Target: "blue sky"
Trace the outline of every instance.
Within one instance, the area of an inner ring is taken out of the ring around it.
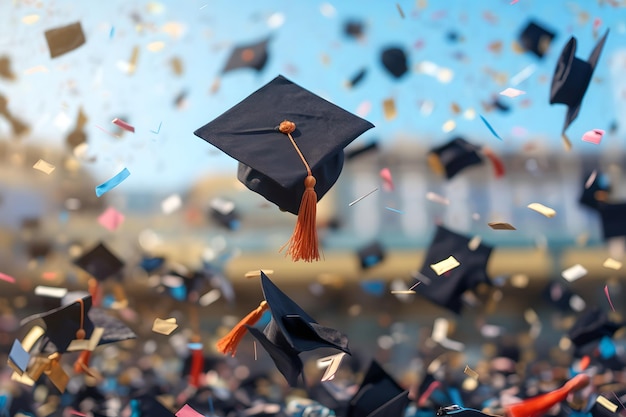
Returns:
[[[579,141],[583,133],[594,128],[604,129],[626,112],[623,73],[626,66],[624,10],[597,1],[520,0],[514,5],[508,0],[461,1],[399,1],[347,0],[337,1],[237,0],[138,1],[112,0],[106,2],[66,0],[36,2],[15,0],[0,2],[0,53],[9,55],[18,78],[14,83],[0,79],[0,92],[10,98],[9,110],[34,126],[32,134],[21,140],[52,148],[61,147],[81,105],[88,116],[89,155],[97,156],[97,161],[88,165],[98,181],[105,181],[126,166],[132,173],[119,191],[147,190],[164,192],[182,191],[204,175],[235,172],[237,163],[194,136],[194,131],[279,74],[353,112],[371,106],[365,117],[377,126],[358,141],[376,137],[391,147],[402,138],[428,145],[441,143],[455,134],[463,134],[502,153],[518,151],[528,140],[539,140],[556,151],[562,150],[560,134],[566,107],[548,105],[550,79],[560,51],[572,34],[578,38],[577,56],[586,59],[594,45],[594,22],[597,18],[600,33],[612,29],[579,118],[567,132],[575,145],[574,152],[608,152],[623,145],[620,137],[607,137],[599,147]],[[209,92],[233,45],[257,41],[271,34],[269,65],[260,73],[242,69],[222,76],[218,93]],[[558,34],[544,60],[516,52],[511,48],[527,19],[534,18]],[[49,58],[43,31],[80,20],[88,42],[79,49],[53,60]],[[515,99],[501,98],[513,107],[509,114],[484,113],[480,104],[510,85],[509,79],[530,65],[536,65],[531,76],[516,87],[528,93]],[[411,73],[397,81],[388,76],[378,61],[381,49],[390,45],[401,45],[408,51]],[[366,22],[366,38],[359,42],[344,37],[341,24],[350,17]],[[494,138],[476,115],[471,121],[450,111],[452,103],[484,115],[504,140]],[[115,138],[100,129],[113,131],[112,118],[123,117],[136,127],[136,134]],[[446,84],[416,70],[426,63],[451,70],[452,80]],[[383,118],[382,100],[394,98],[399,114],[393,121]],[[351,91],[344,86],[345,81],[365,66],[368,71],[363,82]],[[174,56],[183,61],[183,76],[175,76],[169,63]],[[128,74],[128,62],[135,46],[139,52],[136,70]],[[179,110],[172,103],[184,91],[187,105]],[[441,126],[450,119],[457,123],[454,132],[444,133]],[[463,41],[451,44],[445,36],[455,30]],[[502,53],[490,53],[488,45],[500,41]],[[0,135],[8,135],[8,125],[0,119]],[[489,72],[502,74],[506,82],[500,85]],[[432,112],[426,115],[424,103],[434,105]],[[41,66],[47,71],[33,71]]]

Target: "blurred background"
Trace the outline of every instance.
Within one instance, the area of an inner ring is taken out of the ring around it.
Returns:
[[[258,278],[245,278],[247,271],[272,269],[271,279],[316,319],[348,333],[354,351],[364,360],[376,356],[396,377],[417,382],[429,360],[441,352],[428,344],[434,318],[445,317],[454,325],[448,337],[465,343],[461,363],[479,363],[505,339],[523,347],[528,354],[563,361],[571,351],[559,341],[584,306],[598,306],[619,318],[624,311],[623,271],[603,267],[605,259],[623,260],[624,238],[604,239],[598,213],[578,203],[588,177],[595,171],[611,186],[610,200],[622,202],[626,194],[623,178],[626,105],[626,22],[623,1],[505,0],[436,2],[432,0],[366,1],[201,0],[167,1],[112,0],[104,2],[4,0],[0,5],[0,270],[7,278],[0,281],[0,344],[4,353],[26,331],[18,324],[23,317],[55,307],[59,301],[34,294],[38,285],[86,291],[89,276],[73,264],[78,257],[102,241],[125,263],[122,272],[104,283],[105,301],[138,335],[137,340],[118,345],[95,361],[119,360],[118,366],[109,364],[110,389],[120,383],[123,365],[144,358],[162,365],[163,378],[176,379],[191,331],[191,319],[198,321],[206,355],[214,355],[214,342],[232,323],[256,306],[262,296]],[[318,205],[318,226],[325,260],[315,263],[294,263],[277,251],[290,237],[296,219],[247,189],[236,179],[237,162],[192,133],[280,74],[375,125],[346,149],[347,158],[339,181]],[[438,223],[495,247],[486,269],[494,285],[466,298],[462,315],[456,315],[418,295],[393,295],[390,290],[413,286]],[[576,121],[561,135],[566,106],[549,104],[551,80],[561,51],[572,35],[578,40],[576,56],[586,60],[602,34],[611,29]],[[429,168],[428,151],[456,137],[490,148],[502,158],[507,174],[497,179],[489,163],[470,168],[449,181]],[[86,41],[75,49],[52,59],[45,31],[79,22]],[[225,68],[235,48],[266,41],[267,61],[259,68]],[[555,34],[542,57],[524,49],[520,34],[531,20]],[[400,48],[406,57],[407,72],[396,78],[381,62],[384,49]],[[208,302],[190,301],[174,289],[193,279],[198,277],[200,296],[217,288]],[[249,342],[232,365],[244,373],[271,366],[253,359]],[[180,328],[170,338],[150,332],[154,318],[177,317]],[[363,267],[357,251],[376,242],[385,256],[373,266]],[[94,188],[126,168],[131,175],[114,189],[97,198]],[[545,290],[556,281],[577,296],[576,302],[557,303]],[[560,272],[576,264],[584,265],[589,274],[574,282],[564,281]],[[558,215],[548,219],[526,207],[536,201],[554,209]],[[583,134],[596,128],[606,132],[599,144],[582,141]],[[142,267],[142,259],[162,257],[165,263],[155,272]],[[516,231],[492,230],[487,224],[497,220],[515,225]],[[41,159],[55,167],[49,174],[33,167]],[[517,98],[499,94],[509,86],[525,92]],[[111,122],[117,117],[135,128],[133,133]],[[179,278],[174,284],[162,278],[174,270]]]

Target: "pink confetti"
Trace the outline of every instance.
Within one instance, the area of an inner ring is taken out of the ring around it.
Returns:
[[[14,278],[10,276],[0,272],[0,280],[8,282],[13,284],[14,283],[16,282],[15,278]]]
[[[609,293],[608,285],[605,285],[604,290],[606,297],[613,312],[615,312],[615,309],[611,300]]]
[[[595,144],[599,144],[600,143],[605,132],[604,130],[598,129],[594,129],[592,130],[587,132],[583,135],[582,139],[583,141]]]
[[[175,415],[178,417],[204,417],[204,415],[198,412],[187,404],[185,404]]]
[[[512,0],[510,4],[511,5],[515,4],[520,0]]]
[[[47,272],[42,273],[42,277],[44,280],[48,280],[48,281],[56,279],[58,274],[55,272],[51,271],[47,271]]]
[[[87,417],[87,415],[83,413],[76,410],[71,410],[70,413],[72,415],[74,415],[82,417]]]
[[[96,125],[96,128],[100,129],[100,130],[109,135],[118,139],[121,137],[109,131],[98,125]]]
[[[109,206],[98,218],[98,222],[104,227],[110,231],[114,231],[123,223],[124,219],[124,215],[113,208]]]
[[[593,30],[597,30],[602,24],[602,20],[599,18],[595,18],[593,24]]]
[[[394,186],[392,176],[390,170],[387,168],[383,168],[380,172],[380,177],[382,178],[383,182],[383,189],[386,191],[392,191],[394,190]]]
[[[371,110],[372,106],[371,102],[367,101],[363,101],[365,102],[360,103],[356,110],[356,114],[361,117],[363,117],[363,118],[367,116]]]
[[[123,129],[132,133],[135,133],[135,128],[131,125],[128,123],[118,118],[114,118],[116,119],[113,119],[112,123]]]

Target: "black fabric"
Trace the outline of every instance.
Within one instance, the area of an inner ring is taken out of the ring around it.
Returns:
[[[445,171],[446,178],[451,179],[465,169],[471,166],[482,164],[483,161],[479,153],[481,148],[469,142],[461,137],[456,137],[442,145],[432,149],[430,153],[437,156]]]

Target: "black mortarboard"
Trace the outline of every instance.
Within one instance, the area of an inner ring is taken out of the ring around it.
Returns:
[[[45,35],[51,58],[55,58],[79,47],[85,43],[85,36],[80,22],[76,22],[68,25],[52,29],[46,31]]]
[[[80,267],[99,281],[102,281],[111,276],[119,272],[125,264],[107,248],[103,243],[99,243],[99,244],[74,261],[74,264]]]
[[[154,397],[148,395],[145,395],[135,398],[130,401],[130,406],[133,416],[144,417],[174,417],[175,415],[171,412],[160,402]]]
[[[536,55],[537,57],[542,58],[548,50],[551,43],[556,34],[552,32],[544,27],[533,21],[530,21],[521,32],[519,36],[519,41],[523,49]]]
[[[568,336],[574,345],[581,346],[601,339],[606,336],[611,337],[621,328],[625,326],[625,323],[618,323],[610,321],[608,315],[598,307],[592,307],[583,313],[576,321],[572,327],[568,330]]]
[[[345,22],[343,26],[344,34],[349,37],[357,39],[361,39],[364,34],[364,26],[365,26],[361,20],[350,19]]]
[[[403,76],[408,70],[407,55],[403,48],[394,46],[395,47],[389,47],[384,49],[381,54],[381,62],[384,67],[388,72],[392,76],[397,79]]]
[[[586,183],[590,180],[590,176],[594,173],[588,173],[583,180],[584,187],[579,200],[580,204],[588,207],[592,209],[597,210],[602,203],[606,201],[611,190],[611,186],[609,178],[607,175],[599,171],[597,171],[590,185]]]
[[[347,337],[337,330],[320,325],[299,306],[284,293],[261,271],[261,281],[265,303],[261,303],[260,312],[265,308],[269,308],[271,313],[271,320],[263,331],[248,325],[246,317],[242,323],[248,330],[269,353],[277,368],[285,377],[290,386],[296,386],[304,365],[298,355],[302,352],[322,348],[334,348],[350,354]],[[220,347],[221,340],[218,347],[223,353],[232,352],[237,348],[224,349]],[[223,339],[222,340],[230,340],[230,335]]]
[[[597,43],[587,61],[575,57],[577,42],[575,37],[571,37],[561,53],[552,80],[550,95],[550,104],[565,104],[568,108],[562,132],[565,132],[570,124],[576,119],[580,110],[582,101],[589,85],[596,66],[608,35],[609,31],[607,30],[603,37]]]
[[[215,198],[210,202],[211,217],[221,225],[230,230],[237,230],[240,225],[240,219],[233,202],[222,198]]]
[[[626,202],[612,204],[606,203],[600,203],[598,209],[601,219],[603,235],[604,239],[608,239],[616,237],[626,236]]]
[[[403,390],[391,376],[374,360],[373,360],[357,392],[350,401],[346,417],[402,417],[409,402],[408,391]]]
[[[343,149],[361,134],[373,127],[371,123],[352,114],[308,91],[282,76],[278,76],[216,119],[195,131],[195,134],[239,161],[238,178],[249,189],[261,195],[282,209],[300,215],[293,238],[297,241],[305,235],[309,236],[303,250],[314,248],[317,252],[317,236],[315,232],[315,203],[328,192],[340,175],[344,159]],[[290,247],[289,252],[295,260],[301,259],[310,260],[319,259],[319,254],[299,257],[293,254]],[[292,241],[292,247],[298,245]]]
[[[471,239],[448,229],[438,224],[435,234],[427,251],[423,265],[420,270],[420,275],[424,277],[429,281],[416,286],[414,290],[438,305],[460,314],[462,307],[462,295],[466,290],[470,290],[483,283],[491,284],[486,269],[493,247],[481,243],[472,251],[468,246]],[[449,258],[450,256],[454,257],[460,265],[438,276],[431,266]]]
[[[357,252],[360,262],[361,268],[366,269],[374,266],[383,261],[385,256],[384,250],[382,246],[379,242],[374,242],[370,244],[361,248]]]
[[[233,50],[222,72],[223,73],[242,68],[250,68],[260,72],[267,63],[268,57],[267,47],[270,39],[265,39],[256,43],[238,46]]]
[[[430,150],[428,157],[428,161],[432,170],[437,173],[443,172],[447,179],[451,179],[463,170],[469,167],[483,163],[482,154],[490,160],[493,166],[496,177],[504,175],[504,168],[502,162],[488,149],[471,143],[461,137],[456,137],[444,144]]]

